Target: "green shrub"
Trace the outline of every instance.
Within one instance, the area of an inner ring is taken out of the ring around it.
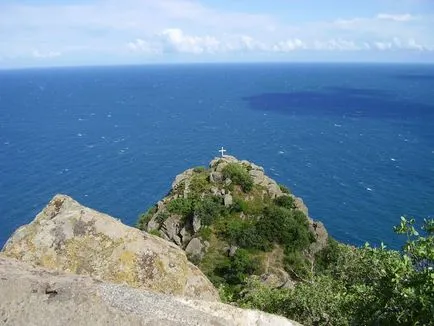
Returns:
[[[218,197],[214,196],[205,196],[201,201],[197,201],[194,208],[194,214],[200,217],[202,225],[207,226],[211,225],[224,211],[224,207],[222,204],[222,199]]]
[[[213,232],[212,232],[211,228],[204,226],[206,227],[202,227],[199,231],[199,236],[205,241],[209,241]]]
[[[285,252],[284,262],[285,268],[291,275],[294,279],[298,279],[300,281],[311,279],[312,275],[311,273],[312,263],[299,251],[292,250],[288,248]]]
[[[147,226],[147,225],[152,218],[155,213],[156,213],[157,209],[157,208],[155,205],[150,208],[144,213],[140,215],[138,220],[135,226],[141,230],[146,230]]]
[[[339,243],[330,236],[329,236],[327,240],[327,245],[322,250],[315,254],[315,273],[320,274],[329,274],[332,265],[335,266],[338,262],[340,254],[341,256],[341,251]]]
[[[174,214],[178,214],[184,217],[185,218],[192,216],[194,207],[194,202],[192,199],[188,198],[178,198],[170,201],[167,205],[167,209],[170,213]]]
[[[274,203],[279,206],[284,208],[291,209],[295,209],[296,207],[295,202],[293,197],[283,195],[285,196],[281,196],[274,199]]]
[[[232,182],[240,186],[241,186],[241,188],[244,192],[248,192],[252,190],[254,185],[252,177],[249,174],[247,170],[243,165],[236,163],[230,163],[224,167],[222,173],[223,171],[223,175],[225,178],[229,178],[233,181]]]
[[[291,194],[291,192],[285,185],[281,184],[279,184],[279,187],[282,192],[286,194]]]
[[[292,249],[302,250],[308,247],[312,241],[312,235],[309,230],[307,225],[307,221],[302,222],[298,221],[299,217],[294,218],[296,213],[276,206],[269,206],[264,211],[264,216],[257,224],[257,229],[263,238],[268,240],[271,243],[277,243]]]
[[[216,273],[224,279],[227,284],[232,285],[238,285],[243,283],[248,276],[253,275],[257,271],[260,266],[260,262],[255,258],[250,255],[249,252],[243,249],[238,249],[233,257],[231,257],[221,265],[217,266]]]
[[[161,237],[160,231],[155,229],[151,230],[147,233],[160,237]]]
[[[162,212],[157,213],[157,215],[155,219],[159,224],[161,224],[165,222],[170,215],[169,213],[165,211],[160,211]]]
[[[193,175],[190,182],[189,189],[190,192],[188,196],[189,198],[200,199],[200,198],[204,192],[205,193],[211,186],[209,180],[209,175],[207,171],[203,172],[201,172]]]
[[[202,173],[207,171],[206,167],[202,166],[198,166],[198,167],[193,168],[193,172],[198,173]]]
[[[234,198],[233,203],[233,204],[231,207],[231,211],[237,213],[243,212],[246,213],[248,209],[248,203],[245,201],[239,198]]]

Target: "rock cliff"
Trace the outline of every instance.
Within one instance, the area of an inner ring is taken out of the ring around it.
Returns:
[[[218,293],[211,283],[198,268],[188,261],[184,252],[177,246],[158,237],[125,225],[118,220],[81,205],[68,196],[56,195],[30,224],[20,227],[7,242],[3,249],[3,255],[53,270],[91,276],[109,282],[128,285],[140,289],[145,289],[162,293],[214,301],[219,300]]]
[[[181,326],[201,325],[230,326],[234,325],[243,326],[298,326],[299,324],[280,317],[253,310],[245,310],[216,302],[200,301],[154,293],[136,289],[123,285],[98,281],[90,277],[52,271],[34,266],[0,255],[0,325],[12,325],[16,326],[39,325],[61,326],[68,325],[151,325],[156,326],[160,325]]]

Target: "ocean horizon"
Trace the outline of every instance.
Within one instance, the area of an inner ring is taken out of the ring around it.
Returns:
[[[0,248],[16,228],[31,221],[56,193],[68,194],[84,205],[121,219],[125,224],[134,225],[138,216],[167,193],[175,176],[190,167],[205,165],[219,154],[222,145],[228,150],[227,154],[248,160],[264,167],[267,175],[287,186],[307,204],[311,218],[324,222],[329,233],[339,241],[356,245],[368,242],[377,245],[382,241],[393,248],[400,247],[400,239],[393,234],[393,225],[397,224],[401,215],[414,216],[420,221],[434,214],[434,80],[434,65],[423,64],[279,63],[215,63],[132,66],[70,67],[0,70],[0,230]]]

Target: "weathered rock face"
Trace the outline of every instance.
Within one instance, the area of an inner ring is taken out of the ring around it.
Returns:
[[[110,282],[125,284],[135,288],[146,289],[158,292],[207,300],[218,300],[218,292],[200,270],[188,261],[184,252],[179,247],[172,243],[123,224],[118,220],[83,206],[68,196],[56,195],[36,218],[29,224],[19,228],[7,242],[3,249],[4,255],[54,270],[63,271],[90,276]]]
[[[299,326],[299,324],[280,317],[257,311],[241,309],[220,303],[185,299],[139,290],[116,284],[98,281],[89,277],[50,271],[46,269],[34,267],[14,259],[5,258],[0,255],[0,325],[42,325],[58,326],[69,325],[151,325],[156,326],[161,325],[182,326],[186,325],[245,326]]]

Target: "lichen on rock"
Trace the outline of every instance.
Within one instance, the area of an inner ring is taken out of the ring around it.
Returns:
[[[29,224],[18,229],[7,242],[3,249],[3,253],[7,256],[44,267],[93,277],[116,283],[125,284],[137,288],[153,290],[158,292],[208,300],[218,300],[218,294],[216,290],[199,269],[189,262],[184,252],[177,245],[123,224],[118,220],[83,206],[68,196],[56,195],[37,217]]]

